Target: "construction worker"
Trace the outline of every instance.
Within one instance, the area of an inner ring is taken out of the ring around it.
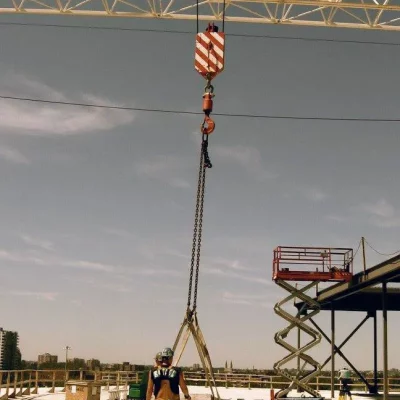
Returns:
[[[143,373],[141,381],[142,386],[144,384],[147,389],[149,376],[148,370],[145,370]],[[154,367],[157,367],[162,364],[161,363],[162,358],[161,357],[161,352],[159,352],[155,355],[154,360]],[[151,371],[150,369],[149,373]]]
[[[155,357],[155,362],[154,367],[157,367],[161,365],[162,357],[162,353],[160,352],[158,352]]]
[[[174,353],[171,348],[164,348],[161,354],[161,362],[159,366],[153,367],[149,374],[147,390],[146,396],[146,400],[151,400],[154,391],[155,400],[179,400],[179,386],[184,394],[185,399],[191,400],[184,376],[183,372],[180,368],[172,366],[172,362]]]
[[[349,386],[348,386],[351,382],[351,371],[344,367],[339,372],[339,379],[341,384],[339,397],[344,397],[345,394],[348,394],[351,399],[351,394]]]

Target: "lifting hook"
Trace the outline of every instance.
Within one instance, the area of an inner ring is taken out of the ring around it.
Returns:
[[[215,127],[215,123],[206,113],[206,115],[203,122],[201,126],[201,132],[204,134],[208,135],[212,133],[214,131]],[[207,127],[205,126],[207,123]]]

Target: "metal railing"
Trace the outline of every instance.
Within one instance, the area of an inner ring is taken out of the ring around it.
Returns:
[[[112,396],[113,390],[119,392],[127,391],[126,385],[130,383],[139,383],[142,377],[143,371],[134,372],[130,371],[107,371],[71,370],[67,371],[61,370],[30,370],[0,371],[0,400],[5,400],[16,397],[38,394],[40,388],[45,388],[47,393],[65,392],[65,382],[69,380],[81,380],[100,381],[110,393],[110,400],[113,400]],[[287,387],[289,381],[279,376],[254,374],[234,373],[225,373],[215,372],[215,379],[218,387],[257,388],[274,389],[278,390]],[[206,386],[207,382],[204,372],[185,371],[186,383],[191,386]],[[316,377],[308,383],[318,391],[331,389],[330,375]],[[368,388],[363,382],[355,378],[350,386],[353,392],[367,392]],[[394,392],[400,392],[400,377],[389,377],[389,391]],[[383,391],[383,378],[378,377],[378,391]],[[370,385],[374,384],[373,377],[366,379]],[[335,382],[335,390],[339,390],[339,381]]]

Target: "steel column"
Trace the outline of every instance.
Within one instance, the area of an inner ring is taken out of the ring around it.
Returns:
[[[388,353],[387,320],[387,283],[385,280],[382,284],[382,306],[383,328],[383,367],[384,389],[384,400],[388,400],[388,394],[389,390],[388,385]]]
[[[332,301],[331,306],[331,396],[332,400],[334,398],[335,388],[335,313],[334,304]]]
[[[374,393],[376,393],[377,394],[379,390],[378,385],[378,372],[377,359],[378,361],[377,352],[377,311],[375,310],[373,317],[374,345],[373,351],[374,353]]]

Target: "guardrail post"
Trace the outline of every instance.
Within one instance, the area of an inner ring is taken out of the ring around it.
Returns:
[[[17,385],[18,375],[18,371],[12,371],[14,372],[13,381],[13,387],[14,391],[12,395],[9,396],[15,398],[17,391]]]
[[[17,395],[19,396],[23,394],[23,389],[24,379],[25,371],[21,371],[20,374],[19,391]]]
[[[30,371],[27,371],[28,375],[28,386],[23,392],[24,395],[30,395],[31,393],[32,376],[32,370],[28,370]]]
[[[10,371],[7,371],[7,375],[6,390],[6,398],[7,400],[9,396],[10,382]]]

